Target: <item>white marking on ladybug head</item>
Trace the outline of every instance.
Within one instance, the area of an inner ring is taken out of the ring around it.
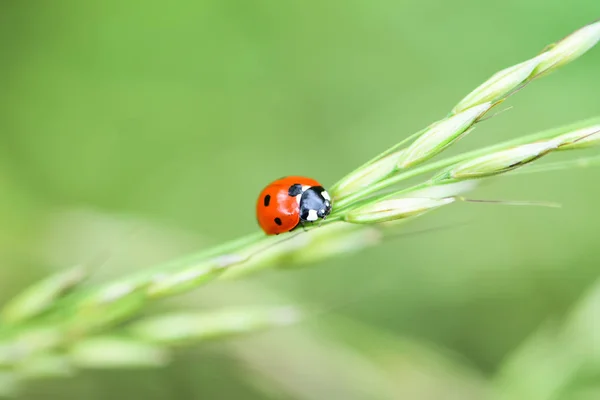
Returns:
[[[306,219],[307,221],[312,222],[318,220],[318,214],[316,210],[309,210],[308,213],[308,215]]]
[[[302,192],[306,192],[305,191],[311,188],[311,186],[306,185],[302,185]]]
[[[300,195],[295,196],[295,199],[298,205],[300,205],[301,200],[302,196],[302,194],[298,194]]]
[[[321,191],[321,196],[326,200],[330,201],[331,199],[331,198],[327,191],[323,191],[322,193]]]

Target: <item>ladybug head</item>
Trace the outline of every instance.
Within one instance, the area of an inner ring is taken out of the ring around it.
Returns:
[[[313,186],[304,191],[301,196],[299,205],[300,207],[300,216],[301,220],[311,222],[324,218],[330,214],[332,208],[331,199],[328,193],[320,186]]]

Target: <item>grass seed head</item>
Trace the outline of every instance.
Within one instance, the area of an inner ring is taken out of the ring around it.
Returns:
[[[469,130],[493,105],[491,102],[486,102],[468,109],[448,118],[433,124],[407,148],[401,153],[398,163],[398,168],[407,168],[430,159],[464,136]]]
[[[105,329],[129,318],[145,305],[147,298],[145,291],[146,284],[145,281],[132,281],[115,282],[99,288],[98,290],[92,293],[78,302],[75,314],[70,322],[69,327],[70,331],[75,335],[85,334],[96,330]]]
[[[298,309],[291,307],[244,307],[218,310],[210,312],[183,312],[167,314],[148,318],[135,323],[130,328],[133,335],[149,342],[172,345],[226,337],[232,335],[252,332],[270,327],[283,326],[295,323],[302,317]]]
[[[467,179],[475,179],[487,177],[507,172],[531,162],[558,148],[561,142],[555,139],[551,140],[522,145],[474,158],[458,164],[444,171],[432,178],[432,182],[438,183],[445,183],[454,182]]]
[[[214,279],[224,271],[227,267],[241,262],[245,258],[235,255],[227,258],[222,257],[197,264],[179,271],[162,273],[155,276],[153,280],[146,289],[147,295],[151,298],[158,298],[170,296],[191,290],[209,282]]]
[[[415,197],[402,197],[402,198],[382,200],[355,209],[347,213],[344,218],[347,221],[352,223],[369,224],[384,222],[411,217],[422,214],[426,212],[451,203],[456,200],[451,197],[437,199],[433,198]]]
[[[451,113],[455,114],[480,104],[487,102],[496,102],[504,98],[517,88],[529,78],[534,70],[547,55],[542,54],[534,58],[500,71],[495,74],[461,100],[453,109]]]
[[[550,47],[545,53],[545,59],[534,69],[534,75],[547,74],[576,59],[585,53],[590,49],[595,46],[600,39],[600,21],[588,25],[576,31]]]
[[[61,378],[74,376],[76,371],[65,356],[56,352],[36,354],[28,358],[26,362],[19,364],[16,369],[22,379],[27,380]]]
[[[556,138],[561,141],[561,144],[557,150],[564,150],[581,149],[600,145],[600,124],[580,129],[562,135]]]
[[[291,253],[287,261],[294,267],[304,266],[306,264],[310,264],[337,256],[359,251],[367,247],[376,245],[381,242],[382,238],[381,232],[373,227],[361,226],[340,221],[313,230],[307,233],[311,238],[310,245]]]
[[[153,367],[165,365],[169,359],[166,350],[161,347],[128,338],[113,336],[87,338],[77,343],[69,349],[69,358],[72,363],[78,367],[100,369]]]
[[[3,309],[1,315],[3,323],[16,323],[24,321],[41,313],[51,307],[55,301],[82,282],[88,276],[86,271],[82,267],[77,267],[57,274],[33,285],[9,302]]]
[[[365,166],[346,176],[329,190],[334,199],[338,200],[381,180],[393,173],[396,169],[396,165],[403,152],[402,150],[388,155]]]

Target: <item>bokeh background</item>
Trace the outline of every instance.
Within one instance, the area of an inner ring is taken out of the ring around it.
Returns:
[[[446,114],[457,101],[497,70],[530,58],[547,45],[600,16],[598,0],[414,1],[218,1],[1,2],[0,12],[0,303],[32,282],[55,271],[110,253],[110,260],[98,268],[97,280],[119,277],[150,265],[256,231],[254,197],[268,181],[290,173],[311,176],[328,186],[366,160]],[[513,399],[600,399],[600,255],[599,170],[581,169],[499,179],[479,189],[475,197],[559,201],[562,209],[463,204],[414,223],[406,230],[433,229],[426,233],[404,236],[351,256],[332,259],[294,271],[270,271],[235,282],[218,283],[162,304],[164,308],[208,309],[225,304],[314,304],[333,307],[330,312],[300,325],[178,351],[170,367],[137,371],[84,371],[70,379],[31,381],[21,398],[114,399],[141,397],[148,399],[487,399],[498,395]],[[527,87],[507,103],[515,107],[483,124],[450,152],[462,151],[600,115],[600,47],[575,62]]]

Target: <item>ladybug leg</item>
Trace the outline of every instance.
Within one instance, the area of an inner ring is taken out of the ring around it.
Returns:
[[[325,220],[327,216],[325,216],[321,219],[320,220],[318,226],[319,227],[321,227],[322,224]]]
[[[304,220],[303,222],[301,219],[300,224],[301,225],[303,230],[306,232],[307,230]]]

